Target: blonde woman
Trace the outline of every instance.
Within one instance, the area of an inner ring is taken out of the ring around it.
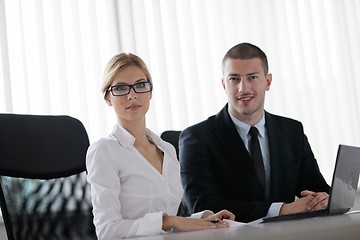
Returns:
[[[112,58],[106,67],[104,84],[102,89],[106,103],[114,109],[117,117],[117,122],[112,132],[107,138],[103,138],[91,144],[88,150],[86,162],[93,206],[94,221],[98,239],[113,239],[160,234],[169,231],[189,231],[227,227],[228,222],[220,220],[225,218],[234,220],[235,216],[228,211],[224,210],[214,214],[208,210],[189,217],[176,216],[177,211],[183,195],[183,190],[180,180],[180,169],[174,147],[146,128],[145,116],[149,108],[153,86],[151,76],[143,60],[134,54],[120,53]]]

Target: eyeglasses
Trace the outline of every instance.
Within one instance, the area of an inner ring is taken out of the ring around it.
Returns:
[[[152,83],[149,81],[145,81],[147,82],[139,82],[135,84],[131,85],[123,84],[117,84],[113,86],[109,87],[110,88],[106,91],[110,91],[111,92],[113,96],[123,96],[129,94],[131,89],[132,89],[137,93],[146,93],[152,91]]]

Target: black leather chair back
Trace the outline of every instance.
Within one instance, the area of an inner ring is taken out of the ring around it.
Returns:
[[[181,131],[171,130],[166,130],[168,131],[164,131],[160,136],[162,139],[170,143],[175,147],[177,155],[178,160],[179,158],[179,145],[178,147],[179,138]]]
[[[14,114],[0,114],[0,203],[7,234],[9,240],[30,239],[96,239],[91,204],[89,186],[86,181],[86,168],[85,164],[86,152],[89,145],[88,135],[82,123],[77,119],[67,116],[24,115]]]
[[[166,130],[168,131],[164,131],[160,136],[162,139],[170,143],[174,146],[176,150],[177,157],[179,160],[179,145],[178,147],[179,138],[181,131],[171,130]],[[182,200],[177,213],[178,216],[189,216],[188,210],[186,206],[184,201]]]

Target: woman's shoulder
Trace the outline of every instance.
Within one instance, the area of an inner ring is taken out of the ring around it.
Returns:
[[[108,138],[101,138],[91,143],[88,149],[88,154],[90,154],[95,152],[99,153],[100,152],[107,152],[116,145],[118,145],[118,141],[117,140],[110,137],[106,137]]]
[[[112,144],[118,141],[116,139],[112,139],[109,135],[109,137],[104,137],[96,140],[90,144],[90,147],[104,147]]]

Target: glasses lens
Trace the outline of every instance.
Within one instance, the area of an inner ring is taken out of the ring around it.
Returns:
[[[144,93],[148,92],[152,90],[152,86],[151,82],[147,81],[148,82],[140,82],[133,85],[133,87],[135,91],[135,92],[140,93]]]
[[[143,93],[150,92],[152,89],[152,85],[150,81],[146,81],[148,82],[140,82],[133,85],[127,85],[121,84],[115,85],[110,88],[111,91],[114,96],[121,96],[126,95],[130,93],[130,89],[133,88],[136,93]]]
[[[114,96],[120,96],[128,94],[129,92],[130,87],[126,85],[116,85],[111,87],[111,91]]]

